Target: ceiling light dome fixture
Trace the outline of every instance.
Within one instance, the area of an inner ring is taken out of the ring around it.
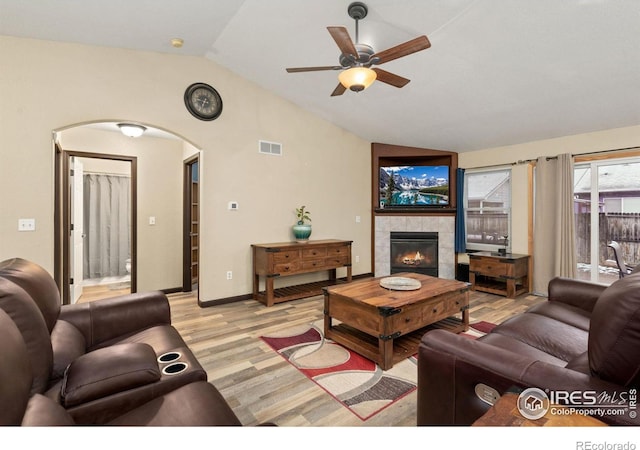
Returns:
[[[140,136],[146,131],[146,127],[141,125],[124,123],[121,123],[117,125],[120,129],[122,133],[126,136],[135,138]]]
[[[362,67],[354,67],[341,72],[338,77],[341,84],[346,88],[356,92],[360,92],[368,87],[376,80],[377,76],[376,72],[370,68]]]

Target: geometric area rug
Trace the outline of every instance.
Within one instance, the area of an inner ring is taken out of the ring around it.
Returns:
[[[264,342],[307,377],[362,420],[365,421],[417,389],[417,357],[413,356],[395,364],[391,369],[384,371],[375,363],[323,336],[323,319],[313,323],[294,326],[260,337]],[[477,330],[470,329],[466,337],[475,338],[485,333],[485,329]]]

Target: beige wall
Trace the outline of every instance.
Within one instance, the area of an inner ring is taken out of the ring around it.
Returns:
[[[251,292],[251,242],[290,241],[295,207],[304,204],[311,210],[314,229],[312,238],[353,239],[354,275],[371,271],[370,150],[369,143],[326,122],[205,59],[21,39],[0,36],[1,69],[0,76],[0,135],[2,139],[0,173],[0,259],[18,256],[33,260],[53,272],[53,161],[52,132],[80,123],[110,120],[139,122],[174,132],[201,150],[202,198],[201,273],[200,298],[207,301]],[[459,165],[466,168],[506,163],[566,152],[578,153],[639,145],[639,126],[459,154]],[[182,94],[188,85],[201,80],[216,87],[224,99],[224,112],[214,122],[200,122],[185,110]],[[527,252],[527,166],[514,166],[513,199],[514,211],[513,252]],[[283,157],[259,155],[258,139],[282,143]],[[36,232],[17,232],[18,218],[36,218]],[[227,211],[228,201],[238,201],[238,211]],[[233,270],[233,281],[224,279],[227,270]]]
[[[82,123],[101,121],[134,121],[170,131],[184,138],[201,150],[202,212],[200,299],[207,300],[251,293],[251,243],[292,240],[290,228],[295,220],[295,207],[304,204],[311,210],[314,228],[312,238],[354,239],[354,274],[370,272],[370,143],[328,123],[205,59],[5,37],[0,37],[0,52],[3,67],[0,76],[0,135],[2,139],[0,174],[0,260],[17,256],[31,259],[53,272],[53,161],[52,132]],[[186,111],[183,101],[184,90],[193,82],[208,82],[222,94],[224,110],[220,118],[212,122],[198,121]],[[283,157],[258,155],[258,139],[278,142],[283,145]],[[36,218],[36,232],[17,232],[18,218]],[[227,211],[228,201],[238,201],[238,211]],[[227,270],[233,270],[233,280],[225,280]],[[361,216],[361,223],[356,223],[355,216]]]
[[[459,155],[459,167],[464,168],[470,168],[494,165],[509,164],[522,160],[535,159],[540,156],[554,156],[565,153],[577,154],[640,146],[640,126],[635,126],[538,141],[522,144],[488,149]],[[528,254],[528,225],[529,221],[528,192],[528,164],[512,165],[512,252]],[[464,256],[460,254],[459,261],[465,261]]]
[[[132,156],[137,158],[137,188],[138,192],[137,215],[137,290],[142,291],[182,287],[182,225],[183,141],[150,137],[129,138],[117,132],[102,131],[87,127],[76,127],[60,132],[59,141],[63,149],[95,153]],[[149,217],[155,217],[155,225],[149,225]],[[100,160],[108,172],[108,161]]]

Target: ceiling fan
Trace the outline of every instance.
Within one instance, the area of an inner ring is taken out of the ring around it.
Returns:
[[[358,22],[367,16],[368,10],[367,6],[361,2],[353,2],[348,7],[348,15],[355,20],[356,39],[354,43],[345,27],[335,26],[326,27],[342,53],[339,58],[340,65],[290,68],[285,69],[289,73],[334,70],[342,70],[338,77],[340,82],[330,96],[340,96],[348,89],[357,92],[364,90],[376,80],[400,88],[406,85],[411,80],[378,68],[371,68],[371,66],[378,65],[427,49],[431,46],[427,36],[423,35],[401,44],[380,52],[375,52],[371,46],[358,42]]]

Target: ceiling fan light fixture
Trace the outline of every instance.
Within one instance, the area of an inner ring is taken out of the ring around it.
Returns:
[[[376,72],[370,68],[362,67],[353,67],[340,73],[338,77],[341,84],[346,88],[356,92],[360,92],[368,87],[376,80],[377,76]]]
[[[146,131],[146,127],[141,125],[124,123],[120,123],[117,125],[123,134],[128,137],[138,137],[142,135]]]

